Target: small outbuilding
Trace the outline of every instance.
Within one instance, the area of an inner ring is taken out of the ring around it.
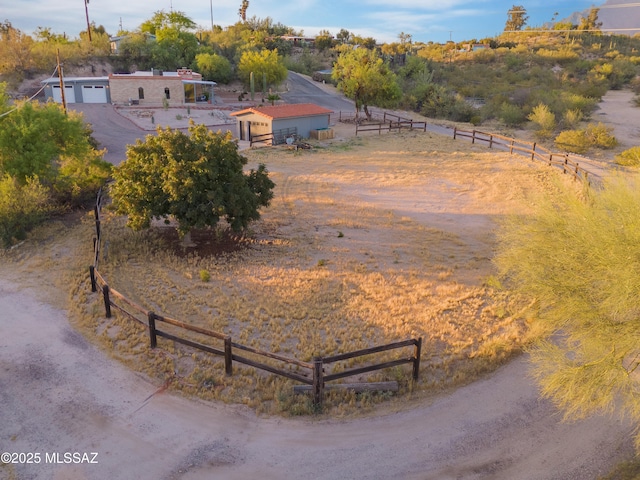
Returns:
[[[314,136],[315,131],[329,131],[330,115],[333,111],[314,104],[285,104],[273,106],[262,106],[248,108],[229,114],[236,117],[240,140],[257,141],[271,141],[273,145],[285,143],[287,138],[295,137],[302,138],[308,138]]]

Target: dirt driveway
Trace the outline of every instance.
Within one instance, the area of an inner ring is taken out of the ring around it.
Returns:
[[[407,411],[347,421],[327,420],[320,421],[259,418],[243,407],[202,403],[163,393],[160,385],[153,385],[95,349],[70,327],[63,312],[40,300],[37,290],[23,289],[5,277],[0,282],[0,306],[3,335],[0,344],[0,451],[41,453],[39,464],[0,465],[0,478],[39,479],[102,479],[125,478],[156,479],[383,479],[587,479],[606,472],[609,465],[630,451],[631,426],[608,418],[596,418],[574,424],[563,424],[559,415],[547,402],[540,400],[527,374],[527,358],[518,359],[488,378]],[[47,463],[55,452],[62,462],[67,452],[85,453],[98,463]]]
[[[194,480],[199,479],[420,479],[424,480],[471,479],[547,480],[593,479],[632,452],[632,425],[607,416],[570,424],[563,423],[560,415],[547,401],[541,401],[528,373],[527,358],[522,356],[483,380],[403,411],[350,420],[258,418],[248,408],[188,400],[166,392],[160,386],[129,370],[90,344],[69,325],[65,311],[53,305],[37,279],[30,279],[20,267],[2,266],[0,280],[0,452],[35,454],[30,456],[13,456],[16,461],[31,459],[31,464],[0,464],[0,479],[107,479],[122,478]]]

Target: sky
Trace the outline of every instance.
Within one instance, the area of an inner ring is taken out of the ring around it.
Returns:
[[[553,19],[560,20],[575,12],[602,5],[604,1],[571,0],[541,0],[537,1],[515,0],[319,0],[250,0],[247,17],[270,18],[275,21],[303,32],[305,36],[314,36],[324,28],[335,36],[342,28],[364,37],[373,37],[379,42],[396,42],[400,33],[411,34],[413,41],[444,43],[450,40],[457,42],[496,36],[503,31],[509,9],[514,5],[523,5],[529,16],[528,27],[540,27]],[[115,35],[121,27],[131,32],[158,10],[183,12],[200,26],[209,30],[213,10],[213,23],[224,27],[239,21],[238,10],[242,0],[87,0],[89,20],[103,26],[109,34]],[[9,20],[15,28],[32,35],[38,27],[48,27],[55,33],[64,33],[75,39],[87,26],[85,0],[0,0],[0,21]]]

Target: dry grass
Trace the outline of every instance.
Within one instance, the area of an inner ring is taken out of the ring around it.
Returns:
[[[529,342],[531,334],[515,300],[491,287],[495,224],[505,215],[526,212],[540,191],[550,188],[555,172],[525,160],[433,134],[408,132],[322,143],[313,150],[302,153],[278,148],[246,151],[251,164],[265,162],[277,186],[272,206],[263,212],[263,219],[253,227],[251,247],[219,257],[180,257],[166,252],[151,233],[134,233],[123,229],[123,219],[107,217],[103,223],[107,257],[101,261],[100,271],[116,289],[155,312],[231,335],[236,342],[304,360],[414,337],[424,337],[421,378],[415,386],[410,380],[410,367],[400,367],[370,375],[367,380],[399,380],[401,387],[400,399],[416,398],[473,380],[480,374],[494,369]],[[145,330],[121,314],[105,321],[99,295],[89,295],[85,278],[72,292],[74,314],[85,332],[98,338],[123,361],[186,392],[206,398],[245,403],[260,412],[297,414],[310,412],[308,398],[292,396],[291,382],[253,369],[234,366],[234,377],[225,377],[222,360],[159,340],[160,349],[149,352]],[[334,416],[364,410],[390,395],[331,393],[325,404]],[[91,235],[83,225],[75,232],[88,244]],[[336,365],[335,371],[357,364],[354,360]],[[375,358],[398,358],[397,352]],[[202,271],[208,272],[209,281],[201,280]],[[86,263],[92,255],[82,251]]]

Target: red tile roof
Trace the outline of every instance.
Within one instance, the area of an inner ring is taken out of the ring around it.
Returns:
[[[237,116],[252,113],[258,114],[273,119],[292,118],[328,114],[332,113],[332,110],[327,109],[314,104],[281,104],[283,105],[254,107],[231,113],[232,116]]]

